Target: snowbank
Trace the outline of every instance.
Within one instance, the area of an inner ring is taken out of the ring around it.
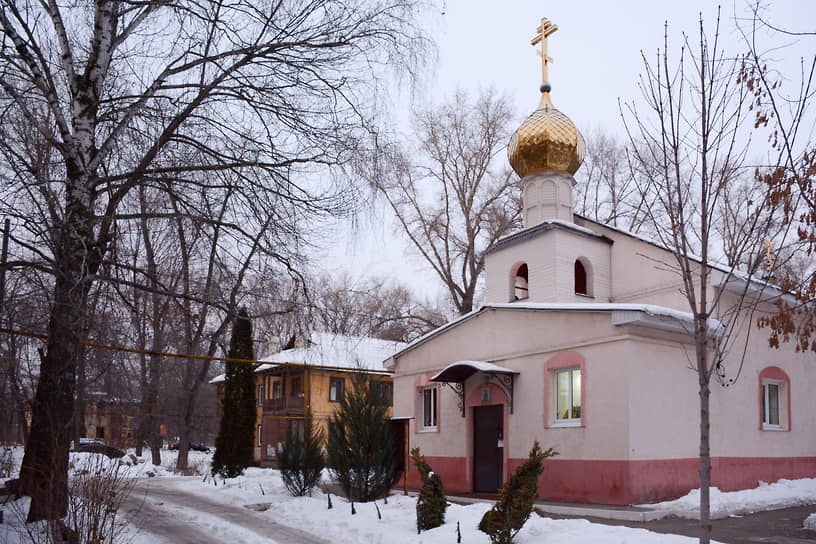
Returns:
[[[730,492],[723,492],[713,486],[710,491],[711,517],[715,519],[736,515],[748,514],[761,511],[816,504],[816,479],[806,479],[790,480],[783,479],[771,484],[761,482],[757,488]],[[697,489],[678,499],[655,504],[646,504],[641,506],[665,512],[670,515],[691,519],[699,519],[699,504],[700,490]]]
[[[489,544],[489,538],[477,528],[482,516],[492,505],[486,502],[467,505],[449,504],[446,515],[446,523],[440,527],[416,534],[416,498],[399,494],[389,496],[387,504],[381,500],[371,503],[355,503],[356,515],[351,515],[351,505],[345,499],[332,495],[333,508],[328,510],[328,499],[323,491],[316,489],[311,497],[291,497],[286,491],[277,470],[251,468],[241,477],[225,481],[208,479],[204,482],[198,479],[183,479],[177,483],[185,493],[196,494],[228,503],[254,505],[273,521],[292,527],[305,530],[339,544],[356,544],[363,542],[374,544],[449,544],[456,541],[457,522],[462,535],[462,541],[471,544]],[[533,514],[515,540],[516,544],[540,544],[544,542],[569,542],[573,544],[660,544],[692,544],[697,540],[683,536],[660,534],[646,530],[600,524],[578,519],[553,520]],[[194,512],[186,511],[191,523],[204,522],[210,527],[214,522],[211,516],[199,516]],[[140,535],[133,544],[149,544],[151,535]],[[378,518],[378,508],[382,519]]]

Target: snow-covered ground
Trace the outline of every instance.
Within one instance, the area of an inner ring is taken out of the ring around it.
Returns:
[[[761,482],[757,488],[724,493],[714,486],[710,490],[711,518],[717,519],[735,515],[749,514],[761,511],[816,504],[816,479],[808,479],[790,480],[783,479],[771,484]],[[692,519],[699,519],[699,504],[700,492],[697,488],[684,496],[674,500],[653,504],[641,505],[653,509],[663,511],[670,515]]]
[[[230,542],[274,542],[274,537],[262,536],[226,519],[195,509],[196,498],[231,506],[256,505],[260,513],[247,510],[247,515],[265,516],[269,521],[299,529],[324,539],[339,543],[438,544],[456,542],[457,523],[466,544],[489,544],[489,539],[477,529],[478,522],[490,505],[485,503],[466,505],[450,504],[444,526],[416,535],[415,498],[398,494],[390,496],[387,504],[382,501],[355,505],[356,515],[351,515],[351,505],[343,499],[332,495],[333,508],[328,510],[328,499],[323,491],[316,489],[312,497],[291,497],[285,490],[277,470],[249,468],[243,476],[225,481],[207,476],[210,455],[191,451],[191,463],[197,467],[198,477],[182,477],[172,472],[177,453],[162,451],[162,465],[156,467],[143,459],[125,457],[120,474],[148,483],[153,482],[189,498],[181,503],[168,504],[155,501],[150,506],[171,509],[172,517],[192,526],[205,527],[209,534],[229,537]],[[555,520],[534,514],[516,538],[517,544],[540,544],[548,542],[646,544],[696,542],[692,538],[654,533],[647,530],[599,524],[580,519]],[[816,478],[761,485],[757,489],[728,493],[712,490],[712,510],[718,517],[803,504],[816,504]],[[27,498],[4,507],[6,520],[0,527],[0,542],[16,543],[29,541],[19,535],[22,524],[19,518],[27,509]],[[682,499],[648,506],[677,515],[690,515],[700,494],[694,491]],[[127,540],[135,544],[152,544],[166,541],[149,532],[150,525],[129,531]],[[99,461],[101,457],[93,454],[71,454],[73,472],[81,472],[85,463]]]

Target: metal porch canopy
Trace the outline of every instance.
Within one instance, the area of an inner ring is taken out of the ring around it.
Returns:
[[[465,360],[455,362],[447,366],[428,381],[443,383],[449,386],[458,395],[458,404],[463,418],[465,416],[464,382],[478,371],[487,376],[487,382],[492,382],[505,392],[509,399],[509,411],[512,415],[514,408],[514,377],[520,373],[490,362]]]

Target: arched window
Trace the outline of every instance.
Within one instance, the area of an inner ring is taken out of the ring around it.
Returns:
[[[574,264],[574,293],[582,295],[589,295],[588,288],[588,278],[587,271],[584,265],[580,260],[576,260]]]
[[[526,263],[521,263],[514,267],[515,271],[513,275],[513,285],[512,300],[520,300],[527,299],[529,295],[528,292],[528,268]]]
[[[779,367],[771,366],[763,369],[759,374],[760,398],[760,430],[767,431],[787,431],[791,430],[790,395],[790,377]]]

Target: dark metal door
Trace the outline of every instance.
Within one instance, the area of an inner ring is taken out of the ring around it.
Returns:
[[[503,405],[492,405],[473,407],[473,470],[474,492],[494,493],[501,487],[502,481],[503,451]]]

